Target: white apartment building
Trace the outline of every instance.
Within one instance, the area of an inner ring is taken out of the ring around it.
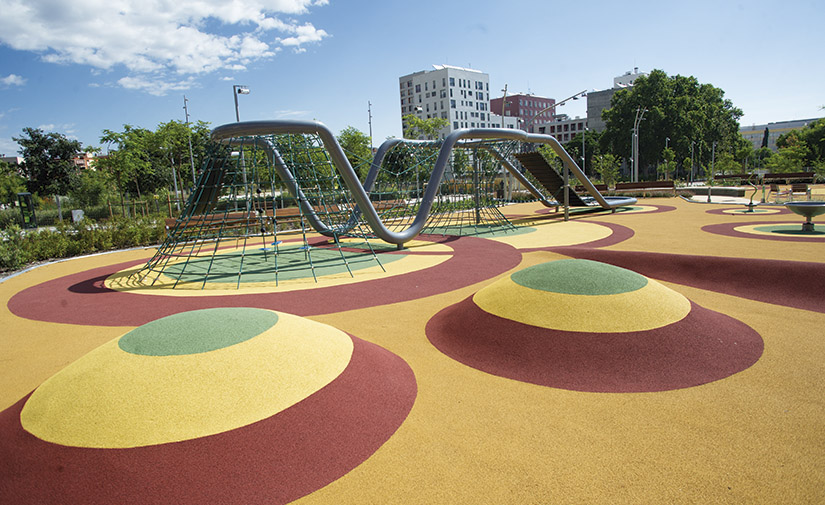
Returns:
[[[414,115],[422,119],[441,118],[448,120],[448,125],[438,133],[441,140],[449,133],[459,128],[480,128],[501,127],[501,117],[496,121],[490,111],[489,84],[489,75],[477,70],[446,65],[433,65],[433,70],[416,72],[399,78],[399,84],[402,130],[407,129],[403,116]]]

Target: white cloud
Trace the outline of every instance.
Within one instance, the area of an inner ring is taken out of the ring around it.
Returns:
[[[153,95],[160,96],[164,95],[170,91],[178,91],[190,89],[196,80],[193,76],[186,79],[177,81],[167,81],[161,76],[128,76],[120,79],[116,82],[123,88],[142,91]]]
[[[279,111],[275,111],[274,117],[278,119],[305,118],[310,115],[311,115],[311,111],[303,110],[281,110]]]
[[[0,78],[0,84],[7,87],[14,86],[21,86],[26,85],[27,79],[15,74],[9,74],[8,76]]]
[[[329,35],[324,30],[320,30],[309,24],[298,26],[296,26],[289,30],[294,36],[278,40],[284,45],[289,46],[299,46],[311,42],[318,42]]]
[[[76,125],[74,123],[56,124],[51,123],[49,124],[42,124],[37,126],[37,128],[47,133],[56,132],[61,133],[70,138],[74,138],[74,136],[77,132],[75,128]]]
[[[187,79],[175,81],[167,75],[190,76],[221,70],[237,70],[246,68],[252,62],[274,56],[284,46],[300,49],[302,45],[319,42],[330,35],[307,22],[300,23],[288,17],[307,14],[310,8],[328,4],[327,0],[71,0],[0,0],[0,42],[18,50],[39,52],[46,62],[80,64],[103,70],[125,67],[129,75],[119,81],[123,86],[155,93],[158,89],[175,90]],[[13,74],[2,80],[5,85],[17,84],[5,80],[20,77]],[[161,87],[146,81],[156,81],[159,75]]]
[[[17,156],[20,149],[20,145],[11,138],[0,137],[0,154],[7,156]]]

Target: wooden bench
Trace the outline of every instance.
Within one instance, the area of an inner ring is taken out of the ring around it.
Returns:
[[[766,183],[789,183],[793,182],[806,183],[814,183],[815,172],[796,172],[794,173],[768,173],[763,175],[763,181]]]
[[[187,223],[187,228],[197,228],[201,232],[210,228],[226,230],[239,229],[249,227],[259,227],[261,218],[255,210],[248,215],[244,212],[230,212],[225,215],[219,213],[206,216],[192,216]],[[274,216],[272,209],[266,209],[263,215],[267,218],[274,218],[278,224],[291,223],[298,224],[303,215],[300,209],[296,206],[294,207],[276,208]],[[342,210],[336,205],[323,207],[319,206],[314,207],[315,212],[319,214],[340,212]],[[166,228],[170,230],[174,228],[178,220],[177,218],[165,218]]]
[[[596,190],[602,193],[606,193],[608,191],[608,187],[607,184],[593,184]],[[582,185],[576,185],[575,187],[575,191],[581,193],[586,191],[585,187]]]
[[[188,219],[186,223],[187,229],[191,229],[193,234],[202,235],[204,231],[215,230],[223,230],[225,231],[258,226],[261,220],[256,214],[248,215],[244,212],[233,212],[226,214],[216,214],[205,216],[194,216]],[[167,229],[172,231],[178,222],[178,218],[165,218],[165,224]],[[271,212],[267,213],[271,218]]]
[[[713,177],[715,181],[725,182],[734,181],[740,184],[744,181],[746,183],[751,184],[755,184],[759,180],[758,174],[742,173],[738,174],[732,174],[716,175]]]
[[[665,181],[653,181],[631,182],[622,182],[616,183],[615,190],[617,192],[641,192],[643,195],[649,192],[663,191],[670,192],[675,195],[675,182],[672,180],[667,180]]]

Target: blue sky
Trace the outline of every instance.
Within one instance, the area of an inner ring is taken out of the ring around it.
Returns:
[[[507,84],[509,94],[526,91],[560,100],[582,90],[609,88],[613,78],[637,66],[643,73],[659,68],[671,75],[692,75],[725,91],[726,97],[744,111],[742,125],[825,116],[825,67],[821,50],[825,45],[825,3],[817,1],[606,1],[578,2],[539,1],[245,0],[0,0],[0,153],[15,156],[19,147],[11,139],[28,126],[64,134],[97,147],[103,129],[121,130],[123,123],[153,129],[161,122],[184,119],[183,96],[188,98],[190,117],[216,126],[234,121],[233,84],[247,85],[252,93],[239,97],[241,120],[287,118],[320,120],[336,132],[351,125],[368,134],[368,102],[372,102],[373,134],[376,144],[388,136],[401,136],[398,77],[439,64],[471,67],[489,73],[492,98]],[[558,110],[573,116],[585,116],[584,100]]]

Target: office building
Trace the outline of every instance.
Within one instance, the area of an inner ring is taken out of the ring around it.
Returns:
[[[461,128],[492,128],[489,93],[489,75],[477,70],[446,65],[433,65],[433,70],[416,72],[399,78],[400,107],[402,120],[402,129],[406,130],[408,126],[404,120],[405,116],[413,115],[422,119],[441,118],[447,120],[448,124],[438,134],[438,138],[442,139],[452,131]]]
[[[773,151],[777,151],[776,141],[782,135],[794,130],[800,130],[812,123],[819,120],[820,118],[796,120],[774,122],[758,125],[744,126],[740,127],[740,134],[753,145],[754,149],[759,149],[762,147],[766,129],[768,133],[767,147]]]

